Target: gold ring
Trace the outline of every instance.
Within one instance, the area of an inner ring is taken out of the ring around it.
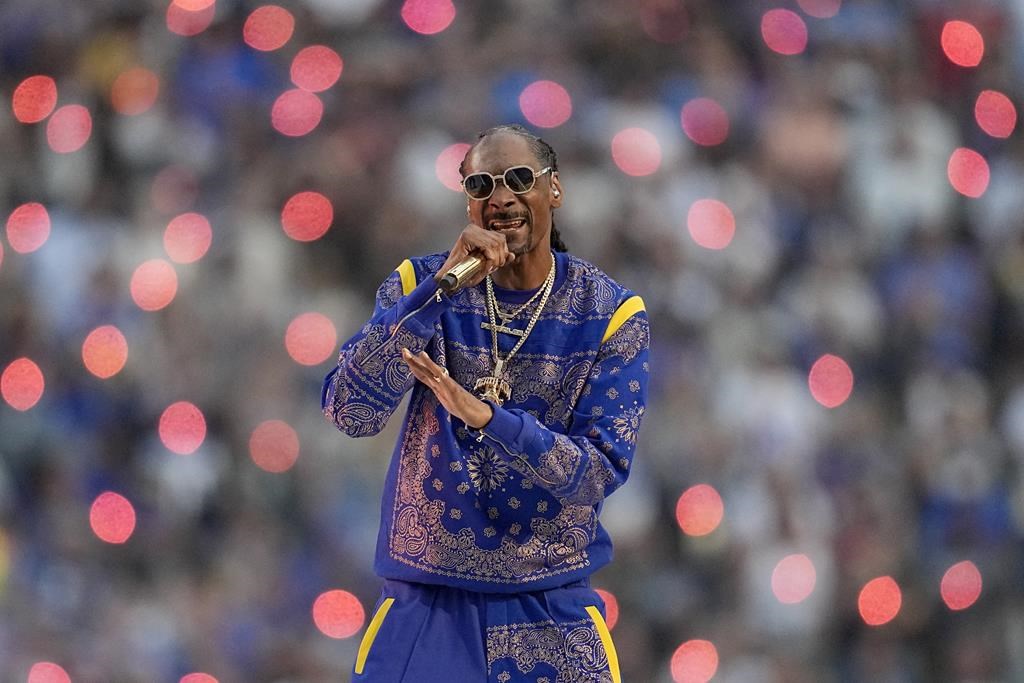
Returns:
[[[449,376],[449,371],[446,369],[448,368],[442,368],[442,373],[445,377]]]

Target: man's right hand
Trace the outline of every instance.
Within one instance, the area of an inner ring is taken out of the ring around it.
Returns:
[[[439,280],[453,267],[469,255],[473,254],[484,259],[482,266],[475,274],[460,283],[460,289],[472,287],[480,282],[490,273],[513,262],[516,256],[508,250],[505,235],[499,232],[487,230],[473,223],[466,226],[456,241],[446,261],[435,276],[435,280]]]

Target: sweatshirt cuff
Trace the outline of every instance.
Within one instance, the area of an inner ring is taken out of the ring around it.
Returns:
[[[505,453],[525,456],[528,446],[534,439],[538,430],[536,421],[524,411],[517,409],[507,410],[488,400],[487,403],[492,407],[492,418],[486,425],[479,430],[481,435],[499,444]]]

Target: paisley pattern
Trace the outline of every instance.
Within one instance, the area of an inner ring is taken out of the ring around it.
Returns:
[[[337,369],[325,380],[325,415],[351,436],[378,433],[411,386],[413,392],[388,476],[394,489],[385,491],[382,512],[387,530],[378,547],[378,569],[383,575],[473,588],[558,585],[589,574],[610,558],[610,540],[598,523],[597,505],[626,479],[634,452],[648,379],[646,361],[649,338],[646,316],[642,311],[630,318],[603,344],[600,339],[617,307],[631,295],[595,267],[570,255],[559,255],[563,275],[533,333],[506,370],[514,395],[504,407],[536,421],[539,436],[521,453],[469,429],[446,412],[429,389],[412,378],[400,354],[401,347],[424,350],[466,389],[492,370],[490,333],[478,327],[485,318],[483,287],[458,292],[434,324],[429,340],[394,325],[402,289],[396,272],[379,288],[374,316],[342,349]],[[584,636],[592,627],[569,639],[559,636],[565,662],[596,662],[597,651]],[[445,253],[412,260],[419,282],[441,267]],[[558,681],[599,680],[603,678],[568,678],[575,664]],[[504,353],[513,341],[499,338]],[[402,303],[403,310],[412,310],[416,302]]]
[[[437,404],[432,395],[414,402],[406,425],[407,447],[403,449],[398,472],[398,494],[395,499],[389,553],[394,560],[435,575],[499,583],[518,583],[577,570],[589,566],[586,548],[596,532],[597,516],[592,506],[564,506],[550,518],[534,517],[529,520],[531,535],[522,541],[515,540],[507,533],[496,548],[482,548],[476,529],[465,526],[453,533],[444,524],[445,501],[429,498],[424,483],[432,478],[433,468],[421,455],[428,450],[425,443],[438,434],[439,423],[434,414]]]
[[[531,623],[491,627],[487,629],[486,648],[489,676],[497,668],[508,665],[502,660],[510,660],[521,674],[530,674],[540,665],[547,665],[556,671],[555,683],[612,683],[607,654],[598,632],[591,621],[583,620],[559,624],[551,620]]]

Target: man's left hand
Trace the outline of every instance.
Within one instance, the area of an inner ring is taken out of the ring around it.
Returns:
[[[431,389],[440,402],[450,414],[461,419],[471,428],[478,429],[486,425],[491,419],[492,411],[490,406],[472,394],[449,376],[447,369],[439,366],[424,352],[415,355],[403,347],[402,354],[413,375],[422,383]]]

